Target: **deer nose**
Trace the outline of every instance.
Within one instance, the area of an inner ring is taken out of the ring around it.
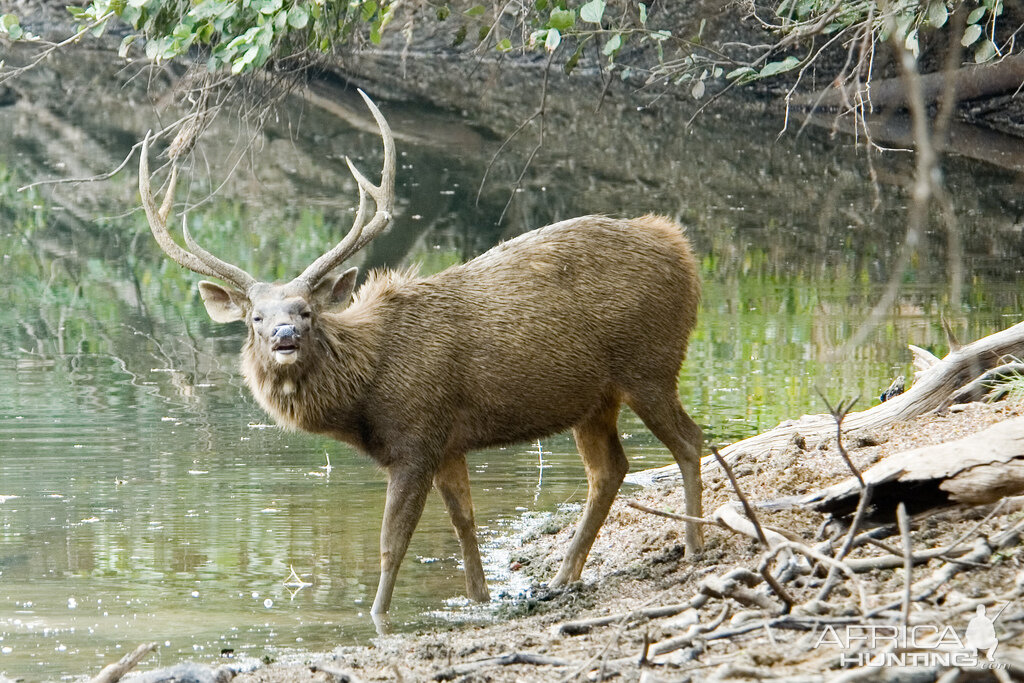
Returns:
[[[290,324],[279,324],[274,328],[273,337],[281,339],[290,339],[298,336],[295,326]]]

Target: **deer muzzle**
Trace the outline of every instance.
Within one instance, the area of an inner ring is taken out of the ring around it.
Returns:
[[[297,360],[298,356],[300,336],[294,325],[288,324],[282,324],[276,326],[271,337],[271,348],[275,360],[280,364],[285,365],[293,363]]]

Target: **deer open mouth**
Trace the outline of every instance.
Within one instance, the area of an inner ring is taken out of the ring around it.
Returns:
[[[293,340],[282,340],[272,348],[275,360],[280,364],[289,364],[295,362],[298,356],[299,346],[297,342]]]

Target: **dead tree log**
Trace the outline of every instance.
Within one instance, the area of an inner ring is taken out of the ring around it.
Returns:
[[[952,87],[953,97],[956,102],[994,96],[1014,92],[1024,86],[1024,55],[1017,54],[989,64],[966,66],[956,70],[939,72],[924,75],[920,78],[925,104],[933,104],[943,97],[948,82]],[[904,79],[898,78],[874,80],[864,85],[860,93],[841,88],[835,88],[794,98],[794,105],[831,108],[846,106],[850,103],[860,101],[869,102],[874,109],[905,108],[909,106],[909,95]]]
[[[953,441],[917,448],[892,455],[862,473],[863,480],[872,490],[872,503],[867,519],[878,522],[890,522],[897,502],[905,502],[909,511],[916,514],[925,511],[959,504],[972,505],[988,504],[1024,491],[1024,417],[1017,417],[996,424],[975,434]],[[854,511],[861,496],[862,485],[853,477],[832,486],[813,493],[769,503],[770,507],[809,505],[822,512],[829,512],[835,517],[847,517]]]
[[[879,428],[901,420],[907,420],[948,405],[950,398],[957,390],[1013,357],[1024,357],[1024,322],[983,338],[953,351],[927,368],[908,391],[887,401],[864,411],[847,414],[842,424],[844,433]],[[719,449],[720,454],[730,462],[735,462],[741,455],[786,447],[797,434],[810,441],[819,440],[835,435],[836,423],[831,414],[818,414],[784,422],[773,429]],[[675,464],[628,475],[627,480],[634,484],[647,485],[680,478],[678,468]],[[719,465],[713,456],[706,456],[702,461],[702,469],[706,475]]]

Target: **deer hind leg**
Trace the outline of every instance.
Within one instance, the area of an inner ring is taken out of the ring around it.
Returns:
[[[418,467],[393,467],[388,473],[389,478],[380,538],[381,570],[379,583],[371,614],[382,615],[388,611],[395,585],[398,569],[407,550],[411,536],[422,514],[431,483],[431,473]]]
[[[559,571],[551,582],[550,586],[560,586],[579,579],[586,559],[629,467],[617,433],[618,400],[610,400],[573,429],[573,433],[584,464],[588,482],[588,494],[584,514],[578,525]]]
[[[702,517],[702,487],[700,458],[703,441],[701,429],[684,411],[673,389],[650,397],[631,395],[626,398],[627,403],[656,437],[670,450],[680,469],[683,479],[686,515]],[[698,524],[686,523],[685,542],[688,555],[698,551],[703,547],[702,527]]]
[[[433,482],[443,500],[460,543],[466,577],[467,594],[471,600],[483,602],[489,601],[489,594],[482,566],[477,540],[470,489],[468,471],[464,453],[447,457],[434,476]]]

